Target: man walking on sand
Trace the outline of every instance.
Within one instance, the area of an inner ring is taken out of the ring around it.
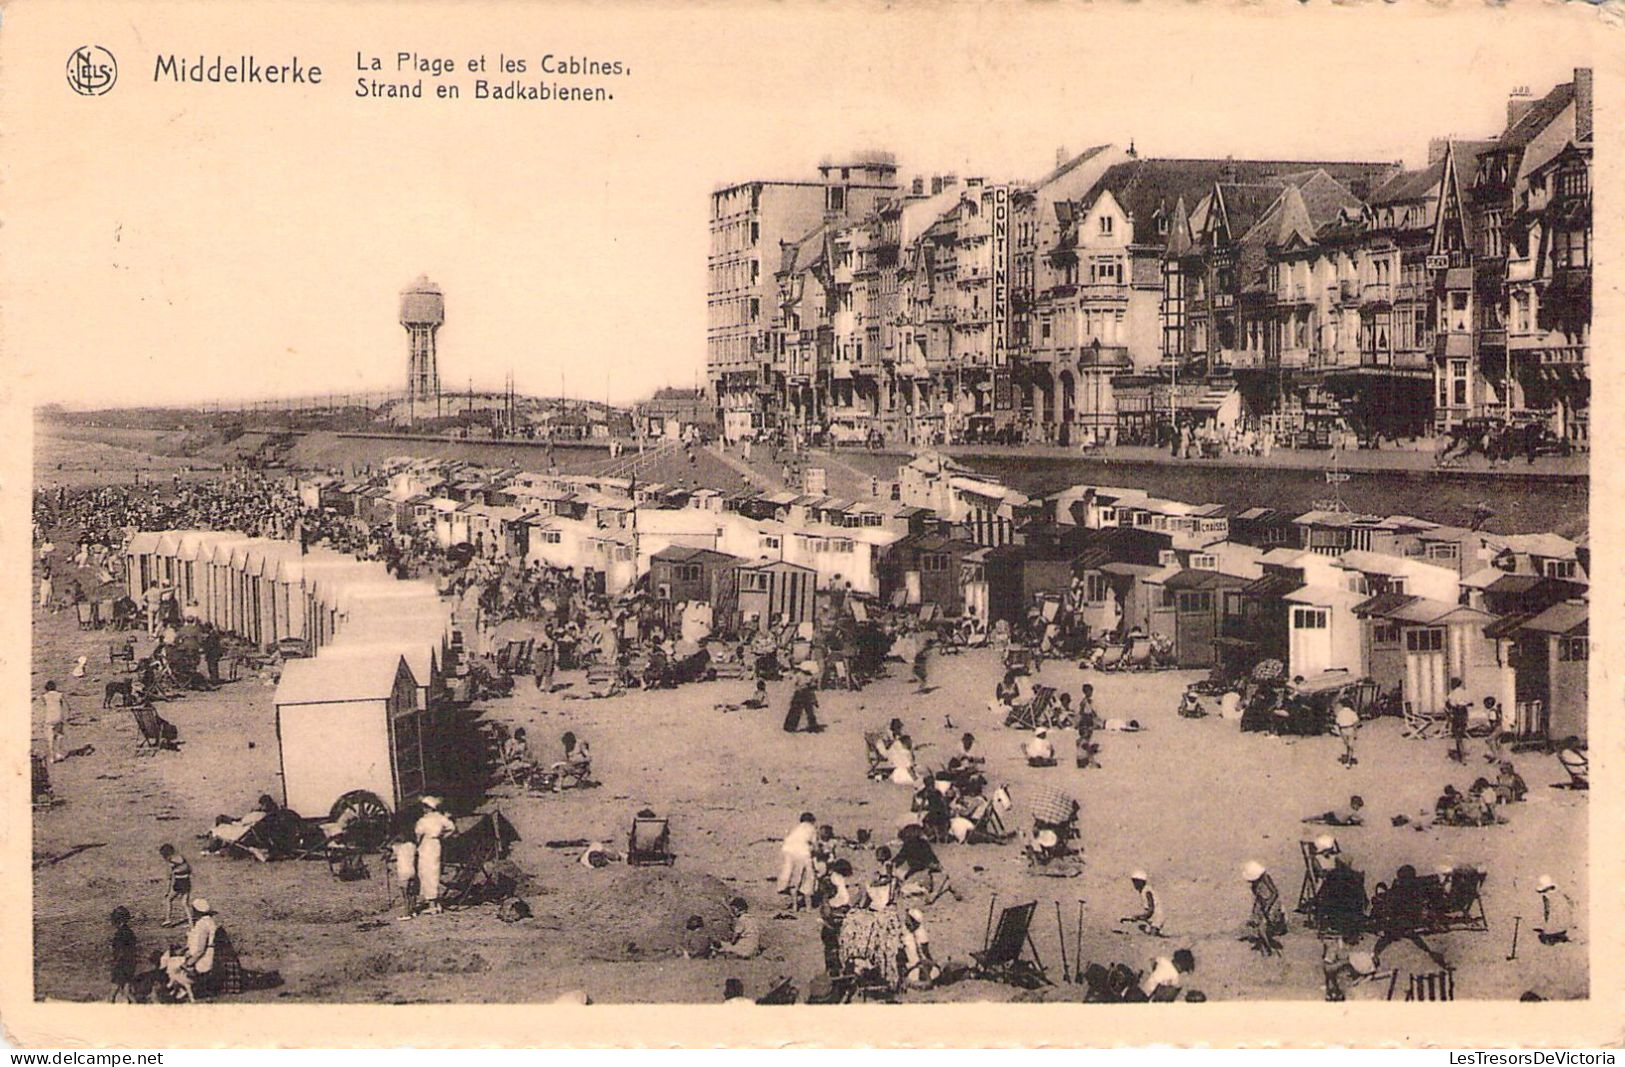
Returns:
[[[48,757],[52,763],[62,762],[66,757],[63,750],[65,729],[65,717],[69,710],[63,694],[58,690],[55,681],[47,681],[42,694],[42,701],[44,705],[44,720]]]

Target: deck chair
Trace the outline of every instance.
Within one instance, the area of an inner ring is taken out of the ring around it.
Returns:
[[[82,601],[76,604],[77,621],[80,630],[90,630],[96,628],[97,622],[95,601]]]
[[[149,703],[135,706],[130,709],[138,729],[139,735],[137,750],[139,754],[152,754],[165,749],[173,751],[179,749],[178,730],[174,725],[161,717]]]
[[[1040,726],[1047,724],[1049,710],[1056,692],[1054,688],[1035,684],[1032,699],[1025,704],[1012,706],[1005,720],[1005,725],[1020,729],[1035,730]]]
[[[1019,675],[1030,674],[1034,673],[1037,667],[1037,653],[1032,649],[1012,644],[1006,651],[1003,658],[1003,665],[1006,671],[1013,671]]]
[[[1404,701],[1403,706],[1403,715],[1406,726],[1401,736],[1413,739],[1423,740],[1443,736],[1446,724],[1445,716],[1431,714],[1417,710],[1411,701]]]
[[[1147,637],[1136,637],[1128,645],[1123,659],[1122,668],[1132,670],[1141,670],[1150,669],[1153,665],[1153,649],[1151,639]]]
[[[1442,908],[1429,927],[1435,932],[1463,931],[1488,932],[1488,922],[1482,899],[1482,886],[1487,877],[1485,872],[1467,868],[1459,868],[1453,873],[1448,894],[1443,901]]]
[[[133,671],[137,662],[135,652],[133,639],[122,642],[109,642],[108,651],[109,666],[117,667],[124,672]]]
[[[628,838],[627,863],[633,866],[658,865],[672,865],[675,861],[675,856],[670,848],[670,837],[669,820],[661,817],[639,816],[634,819]]]
[[[1304,867],[1304,872],[1298,902],[1296,909],[1299,913],[1313,914],[1315,901],[1320,888],[1322,873],[1316,861],[1315,844],[1311,841],[1299,841]]]
[[[1013,806],[1007,787],[1001,786],[989,796],[987,805],[966,835],[965,844],[1005,844],[1016,835],[1007,828],[1002,815]]]
[[[891,764],[884,742],[885,735],[879,732],[865,732],[864,738],[868,767],[865,775],[871,779],[878,780],[889,778],[895,768]]]
[[[1095,670],[1108,671],[1119,669],[1123,664],[1127,651],[1127,646],[1120,644],[1107,644],[1102,647],[1100,655],[1094,664]]]
[[[986,941],[982,950],[971,953],[975,966],[974,977],[1006,982],[1026,988],[1036,988],[1050,983],[1031,935],[1030,928],[1037,904],[1033,901],[1003,909],[990,937]],[[1031,950],[1032,961],[1028,962],[1023,955],[1026,950]]]
[[[563,791],[566,787],[587,788],[600,784],[591,778],[591,760],[572,760],[559,761],[546,768],[535,768],[528,780],[529,791],[540,794]]]
[[[1450,968],[1437,971],[1409,975],[1404,1001],[1432,1001],[1441,1002],[1454,1000],[1454,972]],[[1390,981],[1387,999],[1392,1000],[1397,982],[1398,972],[1396,971]]]
[[[1572,760],[1564,758],[1567,750],[1559,751],[1558,756],[1560,764],[1571,779],[1568,783],[1560,783],[1558,787],[1579,790],[1589,790],[1589,761],[1583,757]]]

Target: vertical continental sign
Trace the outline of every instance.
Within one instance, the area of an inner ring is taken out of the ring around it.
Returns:
[[[991,188],[992,203],[991,222],[991,268],[993,281],[991,314],[993,331],[992,362],[995,369],[1008,366],[1008,349],[1010,278],[1009,231],[1010,215],[1009,186],[997,185]]]

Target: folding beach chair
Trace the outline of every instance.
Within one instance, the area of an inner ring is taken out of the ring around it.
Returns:
[[[136,658],[133,637],[121,642],[109,642],[108,651],[109,666],[117,667],[123,672],[130,672],[134,670],[137,662]]]
[[[1441,1002],[1454,1000],[1454,972],[1450,969],[1408,975],[1404,1001],[1428,1001]],[[1398,976],[1397,970],[1390,981],[1387,999],[1392,1000]]]
[[[1030,927],[1036,908],[1036,901],[1003,909],[996,926],[980,951],[971,953],[975,966],[974,977],[1001,981],[1026,988],[1050,984],[1038,952],[1031,938]],[[1028,962],[1023,956],[1027,949],[1031,951],[1032,961]]]
[[[1472,932],[1488,932],[1488,922],[1482,899],[1482,886],[1487,877],[1486,873],[1470,867],[1458,867],[1452,871],[1448,890],[1438,914],[1432,917],[1428,927],[1431,932],[1467,931]]]
[[[1569,783],[1560,783],[1558,787],[1579,790],[1589,790],[1589,760],[1582,757],[1574,760],[1564,758],[1568,750],[1559,751],[1559,762],[1570,778]]]
[[[1110,671],[1118,669],[1122,666],[1127,652],[1127,646],[1122,644],[1107,644],[1102,647],[1098,657],[1094,663],[1094,669],[1102,671]]]
[[[1138,670],[1150,669],[1153,665],[1153,648],[1151,639],[1147,637],[1136,637],[1128,644],[1121,669]]]
[[[669,820],[664,817],[640,816],[635,817],[628,839],[627,862],[633,866],[656,865],[672,865],[675,861],[675,856],[670,848],[670,837]]]
[[[1296,911],[1312,915],[1315,900],[1320,888],[1322,872],[1316,860],[1315,845],[1313,841],[1299,841],[1304,867],[1304,872]]]
[[[160,750],[179,750],[178,729],[171,723],[161,717],[149,703],[135,706],[130,709],[138,729],[139,735],[137,750],[139,754],[153,754]]]
[[[1003,816],[1013,805],[1007,786],[1001,786],[988,797],[988,801],[973,827],[967,832],[965,840],[967,844],[979,844],[984,843],[1005,844],[1015,836],[1014,832],[1007,829]]]
[[[91,601],[81,601],[75,605],[76,609],[78,625],[80,630],[90,630],[96,628],[96,604]]]
[[[1025,675],[1032,674],[1037,668],[1038,655],[1034,649],[1013,645],[1007,649],[1003,658],[1003,665],[1006,671],[1012,671],[1019,675]]]
[[[1417,710],[1411,701],[1404,701],[1403,706],[1403,715],[1406,725],[1402,736],[1412,739],[1424,740],[1443,736],[1446,725],[1446,718],[1443,714],[1435,715]]]
[[[1035,730],[1041,725],[1047,724],[1048,710],[1055,695],[1055,688],[1038,685],[1033,687],[1033,695],[1030,701],[1025,704],[1012,706],[1005,720],[1005,725],[1020,729]]]

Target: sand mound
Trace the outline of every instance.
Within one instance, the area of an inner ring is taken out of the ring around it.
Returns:
[[[708,936],[722,941],[732,938],[732,919],[726,902],[733,893],[720,879],[706,873],[672,867],[627,868],[562,895],[552,910],[564,921],[562,940],[574,943],[577,954],[588,959],[629,960],[676,955],[681,949],[687,919],[694,914],[703,918]]]

